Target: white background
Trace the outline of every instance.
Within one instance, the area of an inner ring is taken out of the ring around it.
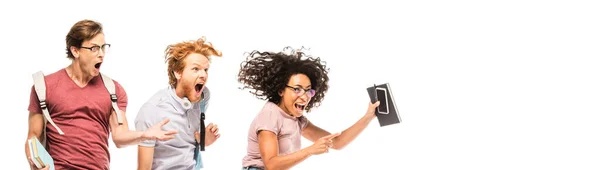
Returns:
[[[32,81],[31,74],[39,70],[49,74],[71,63],[65,56],[65,36],[72,25],[82,19],[94,19],[104,24],[107,41],[113,48],[106,58],[101,71],[111,76],[124,86],[129,96],[127,115],[129,122],[133,121],[142,103],[158,90],[167,86],[167,78],[163,52],[167,45],[204,36],[225,54],[223,58],[213,58],[208,86],[213,93],[207,119],[219,125],[223,137],[203,154],[206,170],[241,169],[241,160],[245,153],[248,126],[264,102],[237,88],[236,76],[244,53],[255,49],[279,51],[286,46],[311,48],[313,55],[322,57],[331,69],[330,89],[321,107],[308,114],[309,120],[330,132],[342,131],[364,115],[369,100],[365,88],[375,83],[390,83],[403,120],[401,124],[381,128],[375,119],[364,132],[345,149],[311,157],[293,169],[599,169],[600,149],[599,129],[600,111],[600,18],[599,5],[592,1],[541,1],[525,0],[485,1],[365,1],[361,2],[287,1],[234,2],[174,1],[153,2],[63,1],[28,1],[2,2],[0,6],[1,78],[2,132],[0,162],[11,169],[27,169],[24,153],[24,144],[27,132],[27,109]],[[136,169],[136,145],[119,150],[111,143],[111,169]],[[303,147],[310,146],[310,142],[303,138]]]

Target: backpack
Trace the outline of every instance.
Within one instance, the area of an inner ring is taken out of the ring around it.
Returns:
[[[44,78],[44,75],[42,71],[38,71],[32,75],[34,80],[34,87],[38,97],[40,106],[43,113],[44,121],[43,130],[40,139],[40,141],[44,147],[47,147],[46,130],[47,122],[49,122],[53,127],[57,129],[57,130],[60,135],[64,135],[64,132],[55,124],[51,118],[47,107],[46,100],[46,86]],[[108,91],[110,95],[113,109],[117,115],[117,120],[119,125],[123,125],[123,121],[121,117],[121,113],[118,107],[117,102],[117,96],[115,91],[115,87],[114,83],[111,78],[101,73],[100,73],[103,80],[104,84]]]

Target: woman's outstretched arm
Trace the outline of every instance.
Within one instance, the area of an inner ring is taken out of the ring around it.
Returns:
[[[376,117],[374,111],[379,106],[379,102],[374,103],[370,103],[366,114],[354,124],[350,127],[341,132],[341,134],[333,139],[333,144],[332,148],[338,150],[342,149],[354,140],[368,125],[372,120]],[[317,126],[313,124],[309,120],[307,127],[303,130],[302,135],[306,138],[314,142],[315,141],[322,137],[330,134],[330,132],[324,130]]]
[[[331,139],[339,135],[340,134],[334,134],[325,136],[319,139],[312,145],[287,155],[278,155],[279,149],[277,136],[273,132],[265,130],[261,130],[258,135],[259,146],[262,159],[266,169],[269,170],[282,170],[289,169],[313,155],[317,155],[323,153],[328,152],[328,150],[332,145]]]

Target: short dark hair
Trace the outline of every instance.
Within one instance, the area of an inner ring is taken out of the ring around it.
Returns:
[[[66,37],[66,50],[67,58],[71,59],[75,59],[69,48],[73,46],[79,48],[81,47],[84,41],[89,40],[93,38],[97,35],[103,33],[103,28],[101,24],[101,23],[95,21],[89,20],[85,19],[87,20],[83,20],[79,21],[72,26],[69,32]]]
[[[238,81],[244,85],[241,89],[251,89],[249,92],[257,97],[257,98],[279,104],[281,100],[279,93],[284,90],[291,76],[298,74],[305,74],[310,80],[312,87],[316,92],[306,107],[307,113],[314,107],[318,107],[328,89],[328,76],[329,68],[326,67],[326,63],[319,58],[308,55],[303,52],[304,47],[299,50],[295,50],[290,47],[286,47],[282,52],[266,52],[254,51],[248,54],[245,61],[240,64],[240,70],[238,74]]]

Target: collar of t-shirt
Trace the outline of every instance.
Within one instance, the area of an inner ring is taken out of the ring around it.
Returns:
[[[271,107],[275,108],[283,117],[294,120],[298,120],[302,121],[302,119],[307,119],[303,116],[305,115],[298,117],[297,117],[290,115],[287,113],[281,108],[276,104],[272,102],[268,102],[269,105],[271,105]]]

